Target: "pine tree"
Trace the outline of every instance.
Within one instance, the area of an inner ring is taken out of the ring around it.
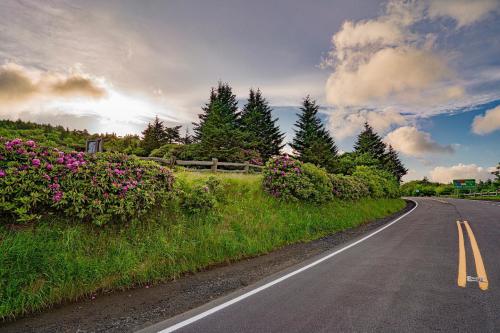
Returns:
[[[163,122],[159,120],[158,116],[156,116],[153,122],[148,124],[146,129],[142,132],[143,136],[143,140],[142,145],[146,153],[149,154],[153,150],[160,147],[165,144],[166,134],[165,128]]]
[[[274,155],[278,155],[284,146],[283,142],[284,134],[280,130],[277,124],[278,119],[272,119],[272,110],[267,101],[263,98],[260,90],[255,91],[250,89],[248,100],[241,114],[240,123],[241,129],[244,133],[247,148],[253,149],[259,152],[264,161]]]
[[[377,159],[382,162],[383,162],[385,156],[386,146],[380,137],[366,121],[364,125],[364,130],[358,135],[357,140],[354,147],[354,151],[358,154],[362,154],[366,153],[370,154],[373,158]]]
[[[169,128],[170,127],[165,127],[165,142],[170,144],[175,143],[180,143],[181,141],[180,132],[181,125],[180,125]]]
[[[290,145],[293,149],[299,160],[312,163],[324,167],[328,170],[333,170],[337,161],[337,148],[333,139],[323,125],[317,115],[319,107],[308,95],[304,100],[301,109],[301,113],[297,115],[299,118],[295,124],[296,129],[293,141]]]
[[[232,92],[231,86],[219,82],[217,89],[212,89],[209,101],[203,109],[203,113],[199,115],[200,122],[194,124],[194,129],[196,141],[200,144],[201,150],[205,158],[211,158],[215,157],[224,160],[235,160],[237,154],[243,147],[243,138],[242,133],[239,129],[239,116],[236,97]]]
[[[187,145],[193,143],[193,138],[189,133],[189,129],[187,126],[185,129],[185,133],[183,137],[181,139],[181,143]]]
[[[399,182],[400,182],[402,178],[407,172],[408,171],[404,166],[399,158],[399,157],[397,153],[390,144],[387,151],[385,155],[385,160],[384,167],[385,169],[393,174]]]

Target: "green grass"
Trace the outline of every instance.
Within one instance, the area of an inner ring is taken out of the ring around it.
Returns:
[[[211,212],[197,215],[186,215],[174,206],[151,213],[145,220],[132,222],[127,226],[111,226],[100,228],[87,224],[54,218],[42,221],[35,226],[14,231],[0,226],[0,318],[11,318],[43,309],[60,302],[86,297],[93,293],[170,280],[186,272],[193,272],[213,264],[228,262],[242,258],[262,254],[291,243],[307,241],[348,228],[354,227],[373,219],[382,217],[401,209],[406,205],[402,199],[366,199],[355,202],[338,201],[318,206],[299,203],[281,203],[262,192],[259,176],[243,175],[220,175],[224,185],[224,198]],[[207,177],[206,175],[181,173],[176,175],[188,183]]]
[[[465,197],[465,199],[477,200],[494,201],[500,201],[500,196],[478,196],[476,197]]]

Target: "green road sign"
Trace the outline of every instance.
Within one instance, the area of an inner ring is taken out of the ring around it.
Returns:
[[[475,179],[460,179],[458,180],[453,180],[453,184],[456,189],[474,189],[476,186]]]

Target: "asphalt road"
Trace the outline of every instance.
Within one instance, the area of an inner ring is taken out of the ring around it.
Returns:
[[[500,203],[446,199],[416,198],[418,206],[404,217],[375,231],[329,252],[216,301],[145,329],[144,332],[172,331],[181,332],[413,332],[440,331],[481,332],[500,332]],[[460,261],[460,229],[464,240],[463,254]],[[467,276],[483,278],[481,282],[464,280]]]

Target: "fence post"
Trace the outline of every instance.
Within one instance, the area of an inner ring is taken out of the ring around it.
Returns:
[[[218,160],[217,158],[212,158],[212,162],[211,171],[215,173],[217,172],[217,168]]]
[[[176,157],[174,156],[172,156],[170,160],[170,163],[173,168],[176,164]]]
[[[247,161],[245,161],[244,171],[245,173],[249,173],[249,162]]]

